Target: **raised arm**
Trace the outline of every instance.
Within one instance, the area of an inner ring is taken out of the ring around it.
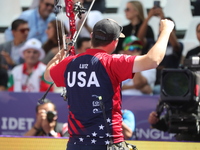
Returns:
[[[137,34],[137,36],[143,43],[144,46],[146,43],[146,37],[145,39],[148,27],[148,23],[149,21],[152,17],[153,16],[155,15],[155,11],[153,7],[152,10],[151,8],[148,14],[148,17],[146,18],[145,19],[142,23],[142,25],[141,25]]]
[[[44,75],[45,80],[49,82],[53,82],[53,81],[50,75],[50,71],[51,67],[55,66],[56,65],[66,57],[67,51],[66,51],[63,49],[59,51],[47,65]]]
[[[160,31],[161,31],[157,41],[154,45],[149,51],[146,55],[138,56],[135,59],[133,67],[133,72],[139,72],[145,70],[156,68],[160,63],[163,59],[164,58],[170,34],[174,27],[174,23],[172,21],[165,19],[163,20],[161,20],[160,25],[161,23]]]

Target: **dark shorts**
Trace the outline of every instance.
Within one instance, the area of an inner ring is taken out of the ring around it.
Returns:
[[[68,143],[67,145],[67,149],[65,150],[107,150],[107,146],[105,145],[75,145],[71,143]]]

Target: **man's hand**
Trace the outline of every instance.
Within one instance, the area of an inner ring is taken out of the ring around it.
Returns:
[[[174,22],[166,19],[162,19],[160,22],[160,29],[161,33],[163,31],[173,32],[172,31],[174,28]]]
[[[159,18],[164,19],[165,18],[164,13],[162,10],[163,9],[159,7],[155,7],[153,8],[154,12],[154,16],[161,17]]]
[[[36,127],[38,129],[42,128],[42,121],[46,119],[46,111],[44,109],[40,109],[40,111],[39,109],[36,117],[36,121],[34,127]]]
[[[46,134],[51,133],[52,133],[52,131],[55,133],[54,129],[56,125],[56,122],[57,116],[54,117],[52,122],[49,122],[47,119],[47,113],[45,118],[43,118],[42,123],[41,125],[43,130],[44,130]]]
[[[156,124],[159,120],[157,113],[153,111],[153,112],[150,113],[148,120],[150,124]]]
[[[66,51],[63,49],[62,49],[59,51],[58,52],[50,62],[49,60],[49,63],[47,65],[46,70],[44,74],[44,76],[45,80],[49,82],[53,82],[53,81],[50,75],[50,71],[51,67],[52,67],[56,65],[60,63],[59,62],[65,59],[67,54],[68,54],[68,51]]]
[[[6,51],[1,51],[1,54],[5,59],[8,65],[13,66],[15,65],[14,61],[12,59],[9,54],[10,53],[4,52]]]
[[[78,21],[77,30],[79,30],[86,16],[86,14],[82,14],[81,16],[82,18]],[[87,30],[90,34],[92,32],[92,28],[90,28],[87,22],[87,19],[84,24],[84,26]]]

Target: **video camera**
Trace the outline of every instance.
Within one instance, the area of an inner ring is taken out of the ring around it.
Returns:
[[[161,86],[160,101],[165,108],[166,110],[166,115],[165,120],[166,124],[168,127],[168,131],[169,133],[186,134],[193,134],[200,135],[200,79],[200,58],[198,55],[197,57],[193,57],[190,59],[186,59],[184,63],[183,67],[176,69],[164,69],[162,70],[161,79]],[[159,111],[163,111],[163,109],[161,109],[157,112],[160,114],[162,112],[159,112]]]

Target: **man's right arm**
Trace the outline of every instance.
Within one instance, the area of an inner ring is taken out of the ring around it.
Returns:
[[[161,23],[160,31],[161,29],[161,32],[156,43],[155,44],[149,51],[146,55],[137,56],[135,59],[133,67],[133,72],[140,72],[144,70],[152,69],[157,67],[163,59],[165,55],[168,42],[170,34],[172,31],[174,27],[174,23],[171,21],[164,19],[166,20],[161,20],[160,25]]]

